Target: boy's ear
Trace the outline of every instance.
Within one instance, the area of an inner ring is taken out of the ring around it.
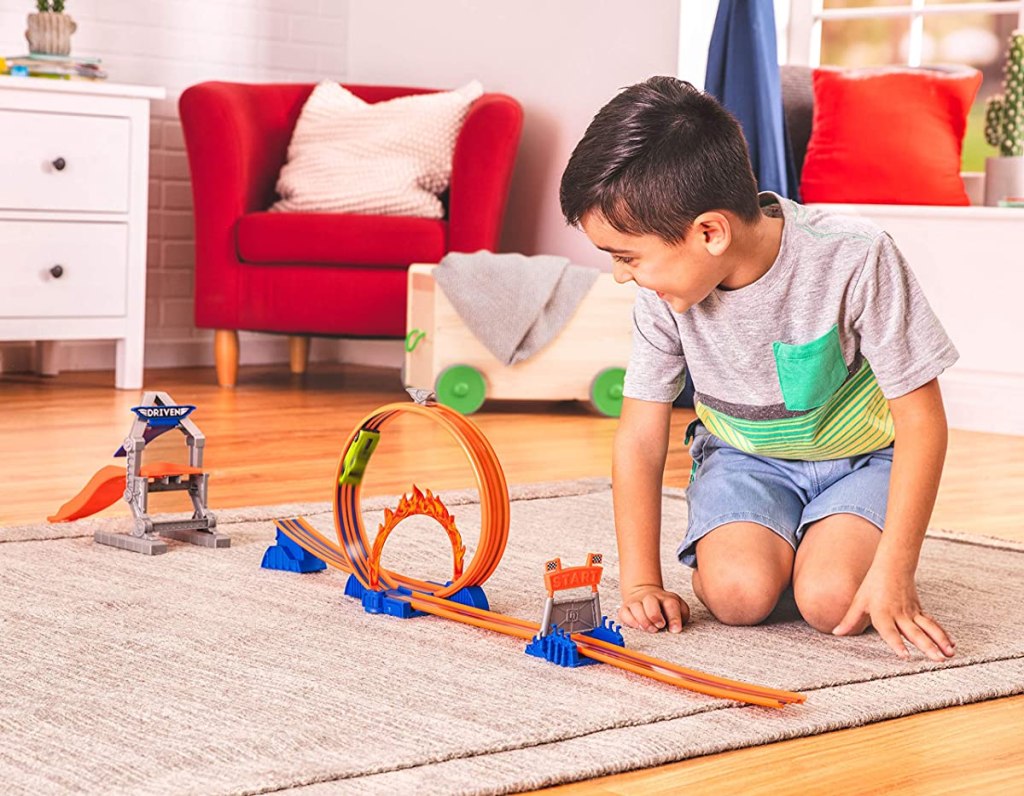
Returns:
[[[701,214],[694,220],[693,229],[701,238],[710,255],[719,256],[725,252],[731,243],[731,227],[728,219],[723,213],[712,211]]]

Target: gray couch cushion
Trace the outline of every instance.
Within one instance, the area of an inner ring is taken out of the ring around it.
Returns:
[[[780,70],[784,117],[798,180],[801,174],[812,127],[814,99],[813,94],[812,68],[805,66],[783,65]]]

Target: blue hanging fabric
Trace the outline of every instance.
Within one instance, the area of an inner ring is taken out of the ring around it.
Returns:
[[[773,4],[772,0],[720,0],[709,49],[705,85],[705,90],[714,96],[739,120],[747,140],[753,168],[760,190],[769,190],[788,197],[797,197],[797,180],[791,157],[784,122]]]

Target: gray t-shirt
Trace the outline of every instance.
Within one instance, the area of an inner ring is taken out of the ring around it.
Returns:
[[[624,385],[625,397],[671,403],[681,391],[687,365],[693,374],[696,412],[709,431],[735,447],[761,455],[792,459],[816,460],[850,456],[885,447],[893,442],[894,430],[886,399],[899,397],[931,381],[959,358],[893,239],[867,219],[830,214],[765,192],[761,196],[762,212],[784,218],[781,247],[776,262],[758,281],[733,291],[718,289],[684,313],[676,313],[650,289],[638,290],[634,311],[634,343]]]

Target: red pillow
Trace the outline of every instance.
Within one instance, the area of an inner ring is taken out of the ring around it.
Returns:
[[[982,81],[981,72],[967,67],[946,71],[900,67],[848,70],[827,67],[816,69],[813,76],[814,108],[812,129],[801,177],[800,191],[803,202],[946,205],[969,205],[960,174],[961,152],[968,113]]]

